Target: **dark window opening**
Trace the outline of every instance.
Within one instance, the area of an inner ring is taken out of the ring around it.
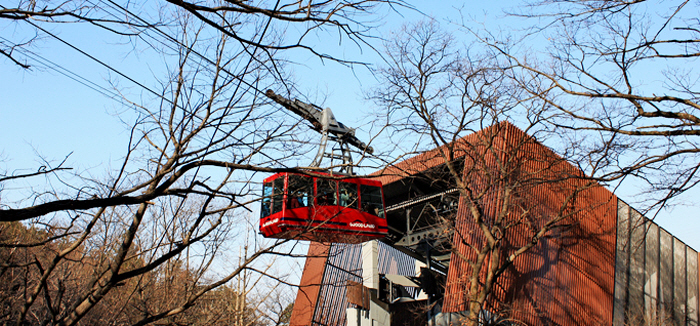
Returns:
[[[281,176],[273,181],[273,186],[274,186],[272,199],[272,215],[281,211],[283,206],[284,190],[284,176]]]
[[[346,207],[358,209],[358,203],[357,184],[345,182],[339,182],[339,193],[340,205]]]
[[[309,206],[313,193],[313,184],[311,178],[298,175],[289,175],[288,184],[288,205],[287,207],[291,209],[296,208]]]
[[[362,204],[362,210],[371,214],[375,215],[379,217],[384,218],[384,208],[382,198],[381,188],[380,187],[365,185],[360,185],[360,193]]]
[[[337,181],[333,180],[318,178],[316,182],[317,193],[316,194],[316,205],[320,206],[324,206],[337,205]]]
[[[261,217],[263,218],[269,216],[271,212],[273,186],[272,182],[267,182],[263,184],[263,192],[262,194],[263,196],[261,204]]]

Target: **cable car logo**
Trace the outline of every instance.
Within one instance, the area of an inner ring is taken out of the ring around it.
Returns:
[[[353,223],[349,223],[350,228],[351,227],[364,228],[374,229],[376,226],[373,224],[364,223],[360,222],[351,222]]]
[[[276,218],[267,222],[263,223],[262,228],[267,227],[273,224],[275,224],[279,222],[279,218]]]

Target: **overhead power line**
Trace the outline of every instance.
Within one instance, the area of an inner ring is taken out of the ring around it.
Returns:
[[[121,100],[117,100],[122,96],[112,90],[98,84],[82,76],[59,64],[32,51],[20,46],[12,41],[0,36],[0,40],[14,47],[14,50],[33,60],[44,67],[52,70],[87,87],[97,92],[106,97],[122,102]]]

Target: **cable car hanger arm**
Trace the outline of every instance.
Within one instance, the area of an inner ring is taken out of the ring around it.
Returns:
[[[336,137],[342,142],[346,143],[355,147],[364,152],[372,154],[374,149],[361,141],[355,136],[355,129],[346,126],[336,120],[330,108],[322,109],[315,105],[305,103],[296,99],[292,101],[277,94],[269,88],[265,93],[265,95],[287,109],[298,115],[311,123],[312,129],[322,134],[329,133]]]

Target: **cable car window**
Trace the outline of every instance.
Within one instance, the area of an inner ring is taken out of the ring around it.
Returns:
[[[384,218],[384,210],[381,191],[380,187],[365,185],[360,185],[360,192],[362,203],[362,210],[379,217]]]
[[[276,213],[281,211],[283,206],[284,183],[284,176],[281,176],[273,181],[274,190],[273,188],[272,209],[272,214]]]
[[[289,175],[288,186],[288,208],[292,208],[304,207],[308,206],[312,196],[313,192],[313,188],[312,179],[308,177],[297,175]]]
[[[353,208],[357,209],[358,207],[357,184],[345,182],[339,182],[339,193],[340,205],[346,207]]]
[[[318,178],[316,180],[316,188],[317,193],[316,200],[316,204],[319,206],[324,206],[337,205],[337,183],[335,180],[331,180]]]
[[[263,184],[263,192],[262,196],[263,196],[261,204],[261,217],[265,217],[269,216],[271,211],[272,195],[273,187],[272,182],[268,182]]]

